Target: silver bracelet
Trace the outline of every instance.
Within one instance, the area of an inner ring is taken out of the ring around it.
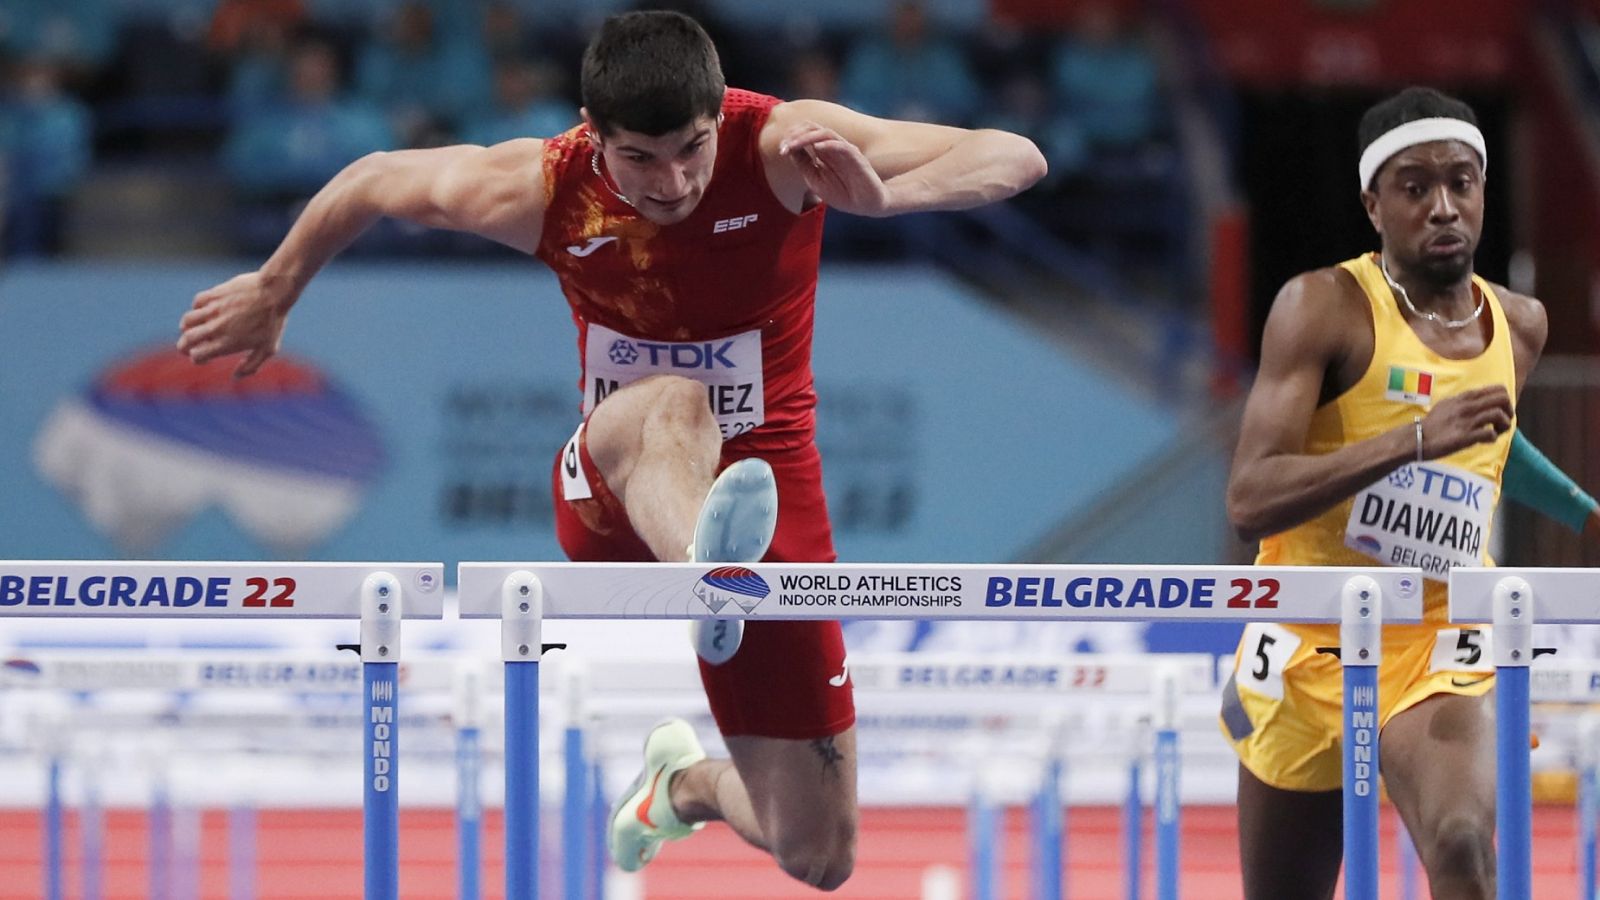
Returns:
[[[1414,425],[1416,444],[1416,462],[1423,462],[1423,433],[1422,416],[1418,415],[1414,417]]]

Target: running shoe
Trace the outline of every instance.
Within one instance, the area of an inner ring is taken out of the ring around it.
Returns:
[[[684,824],[672,808],[669,794],[671,781],[674,774],[705,758],[705,754],[691,726],[685,720],[674,718],[660,723],[649,734],[644,745],[644,766],[637,778],[623,794],[611,811],[607,832],[608,852],[619,869],[630,872],[639,870],[656,856],[665,841],[683,839],[702,827],[704,823]]]

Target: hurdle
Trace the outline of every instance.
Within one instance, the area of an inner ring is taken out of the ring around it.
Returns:
[[[0,693],[44,693],[71,704],[55,709],[38,732],[40,749],[51,760],[66,756],[50,749],[85,737],[93,747],[114,735],[147,735],[152,727],[196,736],[231,735],[235,728],[270,729],[277,735],[318,733],[357,726],[357,710],[362,710],[363,664],[353,656],[201,649],[170,651],[7,651],[11,665],[0,668]],[[481,863],[475,847],[481,809],[477,788],[481,696],[498,692],[477,663],[448,656],[410,655],[395,687],[408,695],[410,714],[396,717],[391,727],[420,724],[433,729],[427,709],[442,713],[443,702],[417,703],[415,697],[451,698],[450,719],[454,729],[458,836],[471,847],[458,855],[462,899],[473,898]],[[183,894],[175,877],[189,871],[181,855],[184,817],[168,813],[172,803],[151,806],[151,893],[175,898]],[[255,810],[233,798],[227,810],[230,896],[254,896]],[[85,850],[80,859],[82,885],[98,884],[100,852]],[[206,743],[206,755],[261,748],[259,741]],[[161,705],[121,712],[128,696],[164,698]],[[93,830],[89,827],[92,793],[86,786],[82,838],[87,849]],[[46,823],[46,843],[63,841],[58,819]],[[46,884],[60,881],[60,867],[46,856]],[[46,780],[51,787],[46,807],[59,806],[59,778]],[[215,699],[223,714],[192,698]],[[234,706],[245,698],[254,701],[239,709]],[[151,753],[152,765],[167,755]],[[416,743],[408,755],[417,759]]]
[[[1346,698],[1345,844],[1347,897],[1377,900],[1377,727],[1377,667],[1381,653],[1380,628],[1383,621],[1421,621],[1421,578],[1419,570],[1317,567],[1087,566],[830,564],[564,563],[522,563],[461,563],[458,572],[459,611],[462,618],[500,618],[506,675],[506,746],[507,896],[536,897],[527,842],[537,831],[539,792],[537,770],[538,664],[543,618],[772,619],[910,618],[987,620],[1240,621],[1340,622]]]
[[[364,889],[368,900],[395,900],[398,896],[398,834],[396,685],[402,618],[443,618],[443,566],[439,563],[344,563],[300,562],[0,561],[0,617],[260,618],[265,619],[341,618],[359,620],[364,712]]]
[[[1458,623],[1493,623],[1493,657],[1496,673],[1496,827],[1498,850],[1497,897],[1501,900],[1532,900],[1530,671],[1534,656],[1533,624],[1586,624],[1600,622],[1600,610],[1595,610],[1594,595],[1600,587],[1600,571],[1583,569],[1462,567],[1450,570],[1449,619]]]
[[[1063,765],[1071,751],[1063,702],[1079,707],[1091,702],[1122,708],[1146,699],[1150,710],[1134,719],[1135,751],[1128,756],[1135,766],[1155,739],[1151,723],[1166,717],[1172,747],[1176,751],[1178,689],[1185,699],[1215,702],[1217,659],[1205,653],[1149,654],[1098,653],[1009,657],[1003,662],[970,653],[889,653],[852,654],[850,661],[863,742],[881,740],[871,708],[880,706],[902,711],[936,710],[942,713],[989,713],[1005,717],[1021,734],[1008,730],[1002,741],[1014,750],[1018,739],[1038,742],[1038,753],[1023,752],[1024,765],[1038,765],[1040,777],[1027,808],[1038,826],[1033,833],[1033,896],[1042,900],[1062,897]],[[646,712],[653,719],[676,706],[704,706],[700,679],[690,657],[682,660],[621,660],[585,669],[563,659],[568,810],[572,809],[582,785],[576,774],[585,764],[583,755],[606,720]],[[997,816],[982,810],[983,791],[968,792],[974,900],[984,900],[1000,894]],[[586,822],[569,811],[562,824],[564,852],[574,859],[597,849],[590,824],[603,826],[603,810]],[[1177,778],[1163,779],[1157,805],[1174,813],[1155,834],[1161,853],[1177,860]],[[584,900],[601,880],[591,873],[587,885],[572,879],[570,867],[563,895],[568,900]],[[1169,894],[1176,891],[1176,865],[1171,867]],[[1136,857],[1139,846],[1127,848]]]
[[[1088,701],[1120,706],[1146,699],[1153,706],[1134,723],[1134,761],[1145,753],[1152,720],[1167,719],[1161,731],[1173,752],[1173,777],[1160,781],[1157,808],[1171,811],[1157,834],[1157,852],[1170,860],[1171,892],[1176,892],[1176,858],[1178,854],[1178,779],[1176,775],[1177,714],[1180,684],[1185,698],[1214,701],[1216,661],[1209,653],[1164,653],[1158,657],[1128,653],[1076,653],[1007,658],[1002,662],[967,653],[879,653],[854,654],[850,661],[863,742],[884,737],[872,729],[874,705],[899,709],[938,709],[939,713],[990,713],[1005,717],[1023,733],[1006,730],[1005,745],[1037,738],[1038,754],[1023,753],[1027,765],[1037,764],[1041,773],[1027,808],[1034,821],[1034,898],[1062,898],[1062,783],[1067,747],[1067,718],[1055,704]],[[566,734],[566,806],[562,824],[563,848],[571,860],[594,854],[603,819],[584,815],[576,804],[587,752],[604,721],[643,712],[655,718],[675,706],[704,706],[699,674],[690,657],[679,660],[617,660],[587,669],[562,660]],[[969,793],[974,900],[986,900],[1000,894],[998,815],[984,803],[994,791],[973,790]],[[580,900],[601,881],[592,873],[583,885],[577,865],[569,863],[563,897]],[[1036,719],[1040,733],[1029,732],[1027,719]]]

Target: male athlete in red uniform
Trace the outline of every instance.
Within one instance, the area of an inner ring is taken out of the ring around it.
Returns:
[[[555,462],[556,521],[562,546],[574,560],[833,561],[833,549],[815,443],[810,348],[824,206],[868,216],[969,208],[1012,196],[1044,176],[1045,161],[1030,141],[1017,135],[871,118],[820,100],[788,102],[726,87],[714,46],[692,18],[648,11],[609,18],[586,51],[582,67],[583,124],[558,138],[374,154],[353,163],[321,190],[263,267],[200,293],[182,321],[179,347],[197,363],[244,352],[238,374],[250,375],[276,352],[288,312],[315,273],[382,215],[479,234],[536,256],[557,273],[578,329],[585,419]],[[641,777],[613,811],[608,844],[617,864],[632,871],[652,859],[663,840],[686,836],[702,821],[723,820],[797,879],[829,891],[844,883],[853,865],[856,819],[854,710],[838,622],[738,623],[718,622],[696,633],[704,684],[732,760],[707,760],[686,723],[670,721],[650,733]]]

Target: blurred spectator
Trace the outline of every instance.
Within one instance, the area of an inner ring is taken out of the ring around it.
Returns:
[[[488,58],[476,34],[446,34],[435,27],[434,13],[422,2],[407,2],[399,8],[382,37],[364,47],[357,70],[357,90],[363,99],[384,109],[405,145],[418,147],[442,142],[440,136],[488,101],[491,81]]]
[[[1089,164],[1091,153],[1084,130],[1072,119],[1061,112],[1052,101],[1048,89],[1039,77],[1025,73],[1018,73],[1009,77],[998,89],[990,111],[980,119],[981,125],[1024,134],[1033,140],[1049,162],[1049,173],[1040,186],[1046,188],[1056,185],[1063,179],[1082,174]]]
[[[0,5],[0,49],[13,57],[48,61],[64,67],[63,75],[77,83],[108,61],[114,46],[115,15],[107,0],[4,0]]]
[[[366,104],[341,98],[338,58],[329,45],[309,40],[297,46],[290,54],[289,94],[284,102],[239,120],[224,149],[224,164],[237,185],[257,195],[282,195],[315,190],[354,159],[373,151],[395,149],[396,140],[380,112]]]
[[[222,0],[212,17],[207,39],[210,49],[217,54],[231,54],[243,49],[248,50],[253,39],[257,40],[263,31],[281,35],[287,34],[308,21],[303,0]]]
[[[825,51],[819,48],[798,50],[791,63],[788,88],[784,99],[814,99],[838,102],[839,96],[839,70],[832,57]]]
[[[483,44],[490,60],[496,63],[506,60],[524,57],[529,51],[529,37],[519,12],[514,6],[504,0],[493,0],[484,8],[481,30]]]
[[[465,142],[487,146],[520,137],[549,137],[560,133],[579,123],[578,109],[560,95],[561,75],[552,65],[507,58],[498,63],[495,70],[495,105],[469,122],[462,135]]]
[[[1053,86],[1060,108],[1081,127],[1089,144],[1097,151],[1116,151],[1130,149],[1160,136],[1160,104],[1157,65],[1146,47],[1126,28],[1116,7],[1092,0],[1080,7],[1072,30],[1055,55],[1052,66]]]
[[[980,88],[958,46],[930,35],[922,6],[918,0],[903,0],[894,6],[888,35],[868,38],[855,45],[846,60],[840,93],[845,103],[868,114],[906,119],[961,124],[971,121],[981,102]]]
[[[91,158],[92,120],[88,108],[63,90],[61,66],[46,59],[38,58],[12,66],[0,95],[0,197],[4,198],[4,243],[9,253],[26,256],[59,250],[63,199],[84,179]]]
[[[231,67],[228,78],[227,97],[229,112],[236,118],[256,114],[284,102],[287,92],[289,56],[293,25],[280,19],[263,17],[245,24],[233,45]]]

